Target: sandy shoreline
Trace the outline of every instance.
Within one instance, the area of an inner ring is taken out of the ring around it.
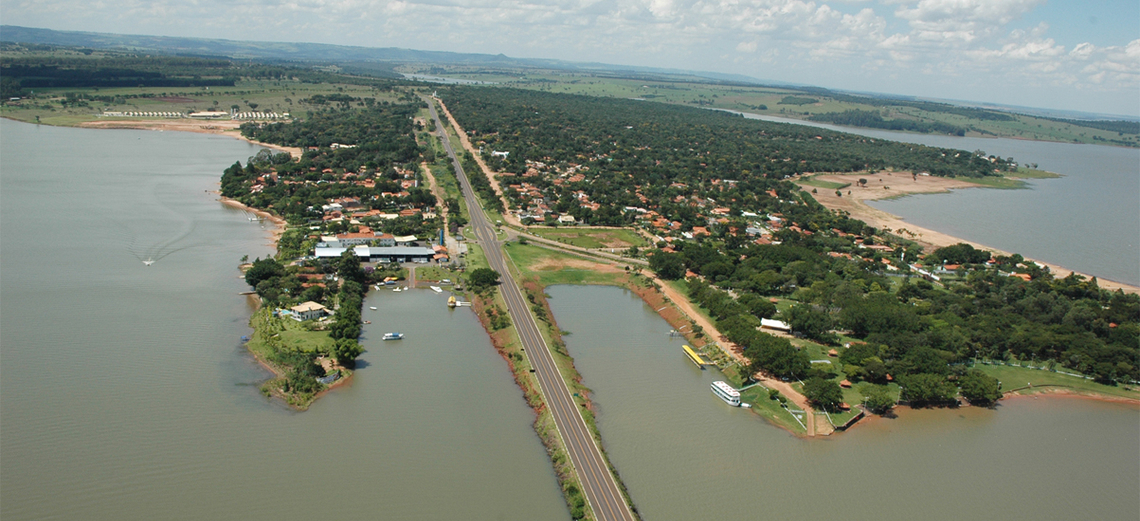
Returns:
[[[878,229],[888,229],[895,234],[919,243],[928,251],[940,247],[963,243],[1001,255],[1010,255],[1011,253],[986,245],[970,241],[909,223],[898,216],[870,207],[865,201],[890,198],[914,194],[945,193],[953,189],[972,188],[988,188],[982,185],[963,180],[930,176],[919,176],[915,178],[904,172],[884,172],[877,174],[822,174],[813,176],[814,180],[838,183],[851,183],[841,190],[843,196],[837,196],[834,189],[819,188],[797,182],[800,187],[810,192],[816,190],[812,195],[815,199],[829,209],[849,212],[851,217],[861,220]],[[1120,289],[1127,293],[1140,293],[1140,287],[1103,278],[1097,277],[1100,288],[1114,291]],[[1074,272],[1085,277],[1092,277],[1093,275],[1072,270],[1059,265],[1036,259],[1028,259],[1049,267],[1055,278],[1063,278]],[[861,178],[868,180],[867,186],[863,187],[856,182]]]
[[[274,224],[274,226],[270,233],[271,242],[269,245],[276,248],[278,241],[285,231],[287,222],[285,220],[268,212],[252,208],[236,200],[222,196],[216,192],[212,192],[219,196],[219,201],[224,205],[244,211],[258,216]]]
[[[123,120],[115,119],[85,122],[76,126],[80,128],[149,130],[188,132],[221,135],[236,138],[258,146],[289,153],[295,158],[301,157],[303,151],[297,147],[287,147],[254,141],[242,136],[238,130],[242,122],[229,120],[203,120],[181,119],[155,120]]]

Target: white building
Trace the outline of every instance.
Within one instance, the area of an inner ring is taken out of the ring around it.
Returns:
[[[308,301],[290,308],[292,315],[295,320],[301,321],[318,319],[328,314],[328,310],[321,304],[312,301]]]

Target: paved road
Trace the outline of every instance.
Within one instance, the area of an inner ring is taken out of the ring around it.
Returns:
[[[494,229],[482,212],[460,162],[456,156],[434,105],[430,103],[432,116],[443,137],[442,142],[452,160],[471,214],[471,224],[492,268],[501,274],[500,288],[506,301],[508,313],[518,332],[525,352],[529,356],[547,405],[551,410],[556,426],[581,481],[583,490],[596,518],[600,521],[619,520],[633,520],[634,516],[625,501],[604,459],[555,363],[524,298],[508,268]]]

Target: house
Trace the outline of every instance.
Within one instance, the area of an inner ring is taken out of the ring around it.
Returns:
[[[568,214],[564,214],[557,219],[560,224],[574,224],[575,220],[574,216]]]
[[[295,320],[302,321],[318,319],[329,314],[327,308],[320,304],[312,301],[308,301],[290,308],[292,315]]]

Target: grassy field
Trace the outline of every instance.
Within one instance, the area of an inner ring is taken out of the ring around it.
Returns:
[[[454,281],[458,279],[457,274],[441,266],[429,265],[416,268],[416,276],[417,282],[437,282],[446,279]]]
[[[0,116],[33,123],[38,116],[40,123],[63,126],[72,126],[83,122],[100,120],[104,111],[178,112],[228,111],[235,105],[238,111],[252,111],[267,112],[288,113],[294,117],[306,117],[310,110],[319,106],[305,104],[302,100],[317,95],[343,94],[360,98],[375,98],[377,102],[396,101],[399,93],[380,91],[371,87],[345,84],[313,84],[287,80],[277,81],[238,81],[233,87],[142,87],[37,89],[35,98],[0,105]],[[111,102],[88,101],[86,107],[67,107],[62,103],[68,93],[90,96],[109,96],[116,98]],[[160,120],[164,118],[115,118]]]
[[[281,349],[287,351],[295,350],[305,352],[330,352],[335,343],[325,331],[310,331],[305,328],[302,323],[291,319],[272,317],[268,309],[261,309],[251,318],[251,324],[255,330],[253,336],[247,345],[251,352],[263,359],[268,359],[272,358],[271,348],[266,341],[265,335],[278,338],[281,344]]]
[[[820,180],[813,176],[806,176],[797,181],[798,184],[827,189],[834,190],[842,189],[851,186],[851,183],[840,183]]]
[[[1019,167],[1016,172],[1008,175],[1007,177],[1010,177],[1022,179],[1043,179],[1058,178],[1062,177],[1061,175],[1053,172],[1025,167]]]
[[[773,423],[788,430],[793,433],[802,435],[807,433],[805,426],[795,419],[788,408],[799,409],[794,404],[784,407],[778,400],[770,399],[767,388],[757,385],[741,392],[741,400],[752,405],[751,410],[756,414],[767,419]]]
[[[565,228],[552,228],[532,227],[526,231],[544,238],[579,247],[592,249],[601,248],[627,248],[631,246],[644,247],[649,243],[632,229],[592,228],[583,227]]]
[[[530,244],[524,245],[513,241],[505,244],[504,250],[518,269],[523,278],[533,280],[542,286],[561,284],[585,284],[622,285],[627,274],[608,271],[600,271],[593,268],[604,266],[586,258]]]
[[[991,365],[977,364],[977,368],[1001,381],[1003,391],[1008,392],[1015,389],[1021,394],[1031,394],[1041,392],[1055,391],[1059,387],[1083,394],[1094,394],[1140,400],[1140,390],[1133,386],[1120,385],[1116,386],[1110,386],[1097,383],[1091,380],[1039,369],[1024,367]]]

